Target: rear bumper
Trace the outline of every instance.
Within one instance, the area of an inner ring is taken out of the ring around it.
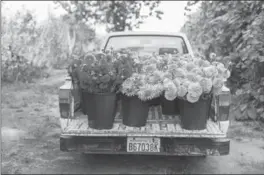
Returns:
[[[199,138],[161,138],[161,145],[160,152],[156,153],[131,153],[126,151],[126,137],[95,137],[73,136],[63,136],[63,134],[60,138],[60,150],[67,152],[73,151],[74,152],[80,152],[90,154],[126,154],[155,155],[178,156],[206,156],[208,155],[213,156],[228,155],[230,146],[230,140],[226,138],[217,139]]]

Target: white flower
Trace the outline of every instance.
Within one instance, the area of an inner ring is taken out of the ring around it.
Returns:
[[[176,87],[175,89],[171,89],[165,90],[165,91],[164,95],[167,100],[172,101],[177,97],[177,92]]]
[[[165,72],[165,74],[164,72],[162,76],[164,80],[167,79],[172,80],[173,78],[172,74],[168,72]]]
[[[224,79],[228,79],[230,76],[230,71],[229,70],[225,70],[223,73],[223,75]]]
[[[208,60],[206,60],[200,59],[196,61],[195,59],[195,64],[199,66],[200,67],[207,67],[211,65],[210,62],[206,61]]]
[[[204,67],[203,69],[204,75],[208,78],[212,78],[217,74],[215,73],[216,71],[215,67],[211,66],[209,67]]]
[[[186,73],[186,71],[182,68],[177,68],[175,72],[173,72],[174,77],[177,78],[175,77],[180,78],[184,78]]]
[[[195,65],[200,67],[200,63],[202,59],[200,58],[196,58],[194,61],[194,63]]]
[[[139,99],[141,99],[143,101],[151,100],[152,99],[158,97],[162,94],[163,90],[163,86],[160,84],[153,85],[147,84],[145,84],[141,87],[140,88],[138,94]]]
[[[197,102],[198,101],[200,96],[196,97],[198,96],[191,94],[193,93],[188,93],[186,96],[188,102],[193,103]]]
[[[218,66],[216,65],[220,62],[214,61],[211,63],[213,66]]]
[[[198,82],[200,77],[198,76],[200,75],[196,75],[190,72],[186,74],[186,78],[191,82]]]
[[[199,97],[200,97],[201,94],[202,96],[203,90],[200,84],[198,83],[190,83],[188,87],[188,93],[192,94],[192,96]]]
[[[218,72],[217,69],[212,68],[213,76],[213,78],[218,76]],[[212,65],[212,67],[213,67],[213,66]]]
[[[143,72],[147,74],[151,74],[152,73],[156,70],[157,70],[157,68],[155,64],[149,64],[151,65],[146,65],[142,67]]]
[[[216,54],[214,53],[210,53],[209,57],[211,58],[209,59],[213,59],[212,60],[216,58]]]
[[[177,88],[179,87],[181,83],[179,79],[177,78],[176,77],[173,81],[173,82]]]
[[[166,79],[163,81],[164,89],[168,90],[169,89],[176,89],[176,87],[172,80]]]
[[[203,71],[199,68],[195,67],[197,68],[194,68],[191,72],[197,75],[204,76],[204,75]]]
[[[163,80],[164,87],[166,83],[167,84],[168,84],[172,81],[170,79],[166,78]]]
[[[128,79],[125,80],[122,85],[121,90],[122,93],[128,96],[132,96],[136,95],[137,90],[135,89],[134,88],[134,84],[133,79],[128,78]]]
[[[175,64],[169,64],[168,66],[168,70],[173,72],[173,71],[177,70],[178,66]]]
[[[187,91],[188,91],[186,87],[182,85],[181,85],[178,87],[177,96],[182,97],[184,97],[186,95]]]
[[[166,79],[164,81],[163,87],[164,85],[165,94],[164,94],[166,99],[169,100],[174,100],[177,96],[177,88],[173,82],[172,80]]]
[[[186,88],[187,90],[189,86],[192,82],[191,82],[187,79],[183,79],[182,84],[182,86]]]
[[[154,73],[145,77],[145,79],[146,83],[150,84],[154,84],[161,83],[162,82],[162,78],[160,73],[156,71]]]
[[[224,78],[225,79],[229,78],[230,76],[230,71],[227,69],[221,66],[220,66],[218,67],[217,68],[217,69],[219,76]]]
[[[151,87],[149,87],[145,85],[146,86],[141,87],[138,93],[138,98],[142,100],[143,101],[145,101],[153,98],[152,90]]]
[[[223,79],[219,78],[215,78],[213,81],[213,87],[216,88],[222,88],[224,84],[224,83]]]
[[[211,80],[212,79],[206,78],[202,78],[200,82],[199,82],[202,88],[204,93],[209,93],[211,91],[213,84]]]
[[[180,60],[176,63],[178,68],[182,68],[186,66],[188,62],[184,60]]]
[[[203,66],[203,67],[207,67],[211,65],[209,61],[205,60],[204,59]]]
[[[190,63],[186,64],[185,68],[186,68],[187,71],[190,71],[196,67],[194,63]]]
[[[216,65],[218,69],[225,69],[225,67],[223,63],[219,62],[218,61],[217,65]]]

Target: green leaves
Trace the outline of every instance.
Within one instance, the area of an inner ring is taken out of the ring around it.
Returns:
[[[190,40],[193,47],[199,47],[202,54],[209,55],[208,53],[215,52],[216,54],[227,58],[226,62],[232,61],[231,67],[232,73],[228,83],[231,85],[231,91],[235,91],[236,88],[241,88],[245,92],[249,92],[250,95],[245,97],[247,102],[245,103],[253,103],[253,106],[249,105],[242,105],[243,111],[248,111],[243,113],[247,118],[254,119],[261,115],[253,109],[259,105],[264,109],[263,100],[264,91],[259,91],[260,87],[256,85],[259,84],[259,80],[264,74],[264,68],[263,64],[264,60],[264,36],[263,32],[264,28],[264,8],[263,10],[264,2],[262,1],[213,1],[210,3],[202,1],[200,6],[196,12],[191,14],[188,20],[181,30],[187,34],[187,35]],[[190,9],[192,3],[188,2],[186,7]]]

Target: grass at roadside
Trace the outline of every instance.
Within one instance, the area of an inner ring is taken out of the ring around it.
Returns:
[[[64,79],[67,74],[65,70],[55,70],[49,73],[52,75],[46,79],[40,79],[33,83],[26,84],[24,83],[19,83],[4,85],[2,87],[2,121],[3,157],[3,164],[2,164],[4,172],[9,173],[22,173],[24,168],[30,168],[30,166],[38,164],[38,161],[43,163],[44,159],[37,160],[46,151],[45,148],[52,147],[59,149],[57,145],[60,129],[59,122],[58,99],[58,87],[63,84]],[[12,140],[13,134],[21,135],[20,139]],[[4,132],[7,136],[3,137]],[[34,161],[32,157],[36,157]]]
[[[231,121],[231,125],[228,132],[228,137],[236,139],[247,138],[256,138],[256,139],[260,138],[264,139],[264,123],[257,121],[242,121],[244,122],[238,121],[233,121],[235,120]]]

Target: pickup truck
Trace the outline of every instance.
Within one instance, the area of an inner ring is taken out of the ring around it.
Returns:
[[[174,116],[162,115],[160,106],[150,106],[148,120],[146,126],[142,127],[129,127],[122,124],[122,117],[118,111],[115,118],[114,128],[107,130],[98,130],[89,128],[87,117],[82,112],[75,109],[74,102],[75,101],[73,93],[74,87],[70,77],[69,76],[59,90],[59,97],[60,119],[61,130],[60,141],[60,150],[67,152],[71,151],[80,152],[88,154],[128,154],[151,155],[182,156],[188,156],[229,155],[230,141],[227,137],[227,132],[229,124],[230,91],[227,87],[223,87],[222,92],[218,95],[213,97],[213,101],[211,107],[212,111],[208,117],[207,126],[206,130],[186,130],[181,128],[179,116]],[[102,45],[102,50],[113,49],[127,48],[131,47],[143,54],[152,54],[154,51],[161,55],[162,50],[157,47],[176,48],[177,53],[189,54],[194,56],[191,46],[186,36],[181,33],[138,32],[113,32],[106,37]],[[143,144],[152,144],[156,149],[146,151],[137,149],[137,145],[147,146]]]

